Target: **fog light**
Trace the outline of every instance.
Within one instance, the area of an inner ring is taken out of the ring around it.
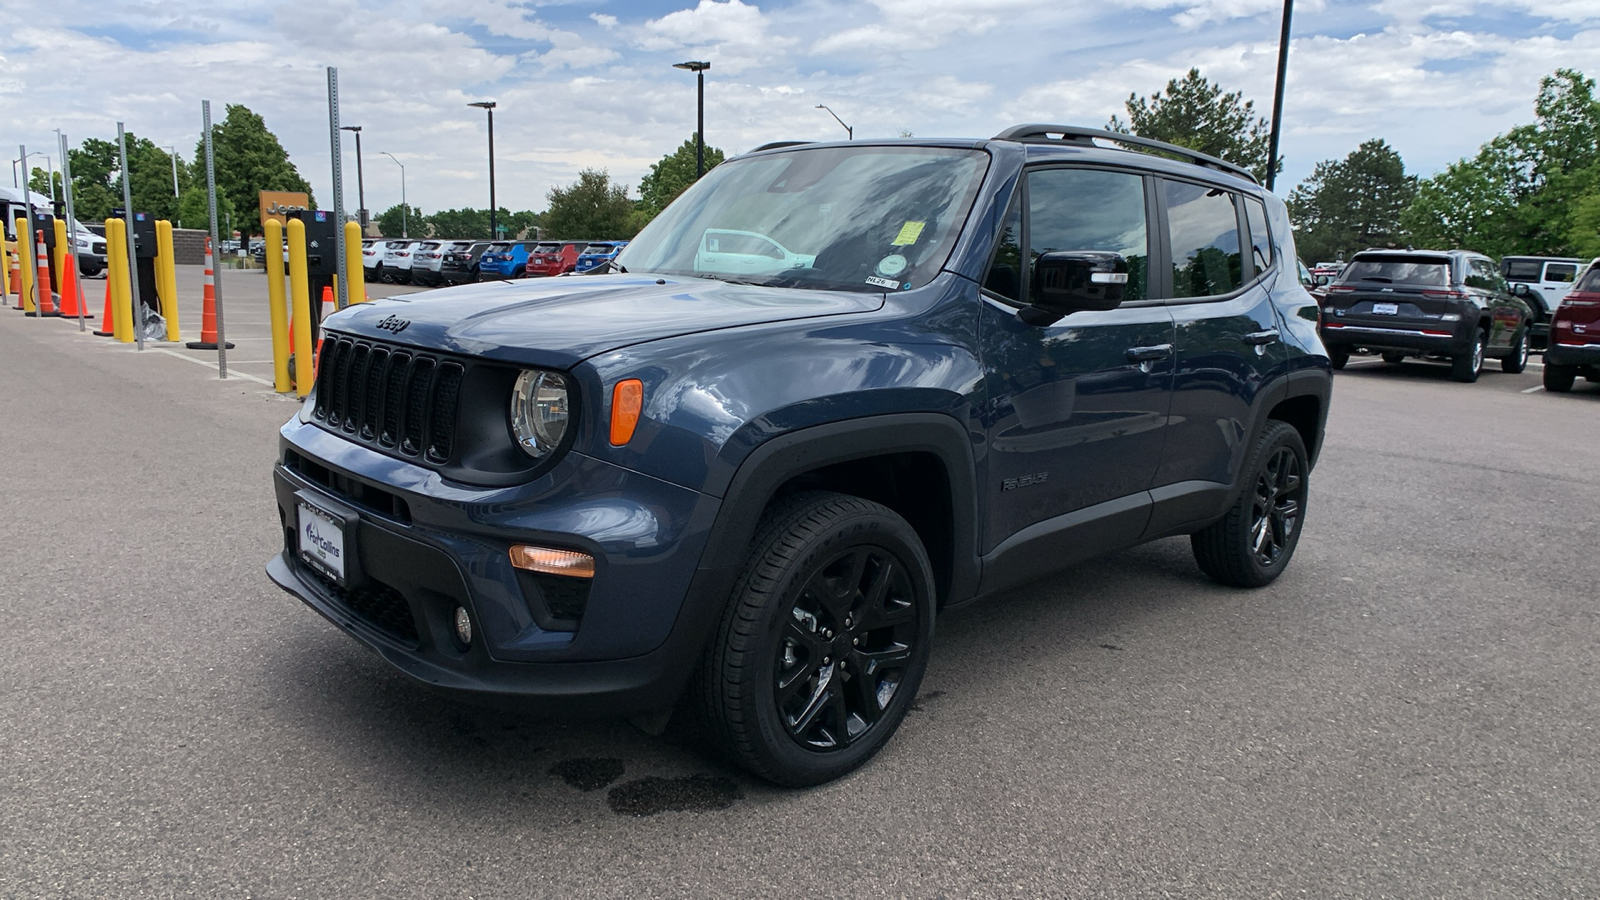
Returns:
[[[472,625],[470,617],[465,607],[457,607],[454,616],[454,624],[457,638],[463,646],[470,646],[472,638]]]

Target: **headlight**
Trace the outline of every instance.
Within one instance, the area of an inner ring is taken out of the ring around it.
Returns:
[[[569,419],[568,392],[566,380],[561,374],[528,370],[521,373],[516,380],[511,399],[510,415],[513,432],[521,449],[533,458],[543,458],[558,447],[566,431]]]

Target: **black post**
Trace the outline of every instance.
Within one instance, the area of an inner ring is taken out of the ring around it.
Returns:
[[[358,182],[358,200],[360,224],[365,236],[365,229],[368,224],[368,213],[364,199],[364,180],[362,164],[361,139],[361,132],[359,128],[354,131],[357,148]]]
[[[703,115],[704,109],[704,80],[703,69],[699,69],[696,74],[698,87],[696,148],[697,152],[697,179],[703,175],[704,167]]]
[[[490,239],[495,241],[498,237],[496,227],[496,213],[497,207],[495,189],[494,154],[493,115],[493,108],[487,109],[488,115],[489,172],[490,202],[489,218],[490,222]]]
[[[1277,168],[1282,109],[1284,96],[1291,27],[1292,6],[1293,0],[1284,0],[1278,60],[1277,77],[1269,139],[1269,154],[1265,188],[1269,191],[1273,190]]]

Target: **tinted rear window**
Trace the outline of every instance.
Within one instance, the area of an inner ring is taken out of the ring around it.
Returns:
[[[602,255],[611,253],[614,249],[613,245],[605,244],[589,244],[582,252],[585,254],[600,254]]]
[[[1360,257],[1350,263],[1343,274],[1343,282],[1368,282],[1444,286],[1449,284],[1449,260],[1445,258],[1385,257]]]
[[[1600,293],[1600,265],[1591,265],[1574,286],[1573,292]]]
[[[561,251],[561,244],[540,244],[534,247],[533,252],[544,254],[557,253]]]

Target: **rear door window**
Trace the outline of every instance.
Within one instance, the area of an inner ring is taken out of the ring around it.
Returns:
[[[1168,229],[1170,243],[1174,298],[1191,298],[1224,295],[1232,292],[1241,286],[1242,263],[1239,222],[1233,193],[1219,189],[1185,182],[1168,181],[1165,186]]]

